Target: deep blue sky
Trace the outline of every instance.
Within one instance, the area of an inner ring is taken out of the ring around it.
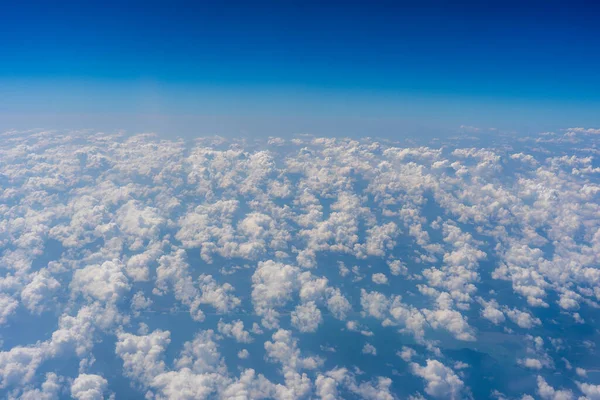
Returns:
[[[453,131],[463,124],[522,131],[564,128],[573,125],[600,125],[600,6],[594,2],[519,1],[477,2],[420,1],[410,2],[306,2],[281,0],[270,2],[177,2],[13,1],[0,2],[0,127],[65,127],[116,128],[229,134],[238,132],[274,134],[308,130],[323,134],[392,134],[403,131]]]

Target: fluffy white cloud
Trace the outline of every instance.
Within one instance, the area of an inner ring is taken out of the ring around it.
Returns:
[[[59,399],[60,394],[63,388],[63,384],[64,378],[58,376],[57,374],[51,372],[46,374],[46,380],[42,383],[40,388],[30,389],[25,389],[18,398],[21,400],[55,400]],[[9,399],[11,400],[14,398],[9,395]]]
[[[226,370],[223,360],[218,349],[218,346],[215,340],[215,333],[211,330],[197,332],[193,340],[185,343],[180,355],[175,361],[176,367],[180,369],[189,369],[197,374],[216,373],[224,374]]]
[[[0,326],[6,323],[9,316],[13,314],[16,310],[19,304],[16,300],[9,296],[8,295],[0,294]]]
[[[366,343],[363,347],[362,352],[363,354],[372,355],[376,355],[377,353],[377,351],[375,347],[369,343]]]
[[[291,298],[293,292],[298,285],[297,281],[299,272],[298,268],[269,260],[265,262],[259,262],[258,266],[252,277],[253,286],[252,295],[252,299],[257,315],[265,317],[263,324],[267,327],[271,327],[276,328],[278,325],[276,308],[284,306]]]
[[[576,382],[577,386],[581,392],[583,392],[588,399],[592,400],[596,400],[600,399],[600,385],[589,384],[589,383]]]
[[[251,343],[253,340],[249,332],[244,329],[244,325],[243,321],[239,320],[234,321],[231,323],[226,323],[221,320],[218,323],[218,331],[225,336],[229,337],[233,337],[237,342],[242,343]]]
[[[416,351],[413,349],[409,347],[405,346],[403,346],[401,351],[397,352],[397,355],[403,359],[404,361],[409,362],[415,355],[416,357]]]
[[[73,275],[73,279],[70,286],[74,294],[80,293],[85,296],[105,302],[116,302],[126,293],[131,289],[127,278],[123,272],[124,265],[117,260],[107,261],[100,265],[92,265],[76,271]]]
[[[4,389],[13,385],[22,385],[31,381],[35,374],[37,369],[42,362],[45,356],[44,349],[37,347],[14,347],[8,351],[4,351],[0,352],[0,389]]]
[[[550,386],[542,376],[538,375],[537,378],[537,392],[542,399],[547,400],[570,400],[575,399],[573,393],[569,390],[557,390]]]
[[[157,330],[148,335],[140,336],[127,333],[118,333],[115,352],[123,361],[123,370],[125,375],[135,380],[146,383],[151,382],[153,378],[164,371],[166,367],[165,363],[163,359],[166,348],[170,342],[170,331],[165,331]]]
[[[505,308],[504,311],[511,321],[515,323],[520,327],[526,329],[530,329],[537,325],[541,325],[540,319],[534,317],[529,313],[525,312],[515,309],[511,309]]]
[[[272,337],[273,342],[269,341],[265,342],[264,345],[268,358],[280,363],[285,367],[296,369],[316,369],[322,362],[322,360],[318,358],[308,357],[305,358],[301,357],[297,339],[293,338],[292,333],[289,331],[280,329],[273,334]]]
[[[74,399],[81,400],[104,400],[104,393],[107,389],[108,381],[101,376],[92,374],[80,374],[73,382],[71,386],[71,395]]]
[[[299,305],[296,308],[291,314],[291,321],[292,325],[302,332],[315,332],[322,321],[322,316],[320,311],[317,307],[315,303],[311,301],[307,303]]]
[[[388,284],[388,279],[386,275],[381,273],[376,273],[372,275],[372,281],[377,284]]]
[[[44,311],[49,307],[55,293],[61,286],[59,282],[54,278],[50,274],[47,270],[42,270],[35,273],[30,283],[25,286],[21,292],[21,300],[24,306],[32,313],[39,314]]]
[[[503,312],[499,308],[498,303],[494,300],[487,302],[479,297],[479,301],[483,308],[481,311],[481,316],[486,319],[497,325],[503,323],[506,319]]]
[[[411,364],[412,373],[424,379],[426,383],[425,392],[435,398],[442,398],[457,399],[462,398],[462,394],[464,387],[464,383],[454,372],[451,368],[447,367],[439,361],[428,359],[424,367],[416,363]]]

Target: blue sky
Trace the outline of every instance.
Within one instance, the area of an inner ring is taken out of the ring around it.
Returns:
[[[383,135],[454,132],[461,124],[521,132],[562,129],[573,125],[600,126],[600,29],[597,24],[600,8],[592,2],[476,2],[451,3],[440,1],[412,2],[308,2],[285,1],[273,2],[64,2],[59,3],[28,1],[3,4],[0,26],[0,115],[3,129],[43,127],[154,130],[175,133],[268,134],[309,132],[320,134]]]

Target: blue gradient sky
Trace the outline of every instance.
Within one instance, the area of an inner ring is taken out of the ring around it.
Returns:
[[[577,126],[600,126],[600,5],[594,2],[434,2],[305,2],[284,0],[269,2],[132,2],[71,2],[25,1],[0,3],[0,128],[77,128],[149,130],[178,134],[238,134],[262,135],[300,133],[398,136],[404,133],[452,133],[463,124],[526,133]]]

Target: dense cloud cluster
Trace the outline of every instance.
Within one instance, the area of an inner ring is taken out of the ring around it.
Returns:
[[[215,137],[192,140],[167,140],[147,134],[134,136],[84,132],[5,132],[0,146],[0,397],[31,399],[97,399],[120,398],[173,399],[347,399],[469,399],[600,399],[600,370],[595,352],[600,333],[600,166],[598,162],[597,129],[572,128],[564,131],[483,144],[481,138],[458,138],[421,145],[362,139],[300,137],[256,142]]]

